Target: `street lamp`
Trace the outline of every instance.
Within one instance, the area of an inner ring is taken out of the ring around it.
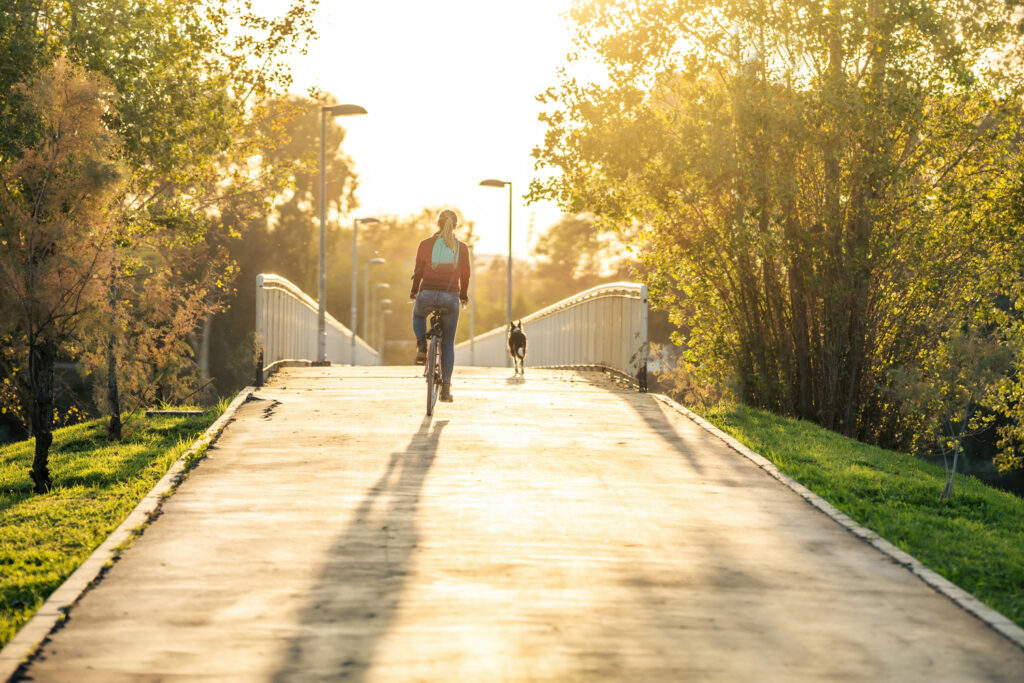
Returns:
[[[362,115],[368,113],[362,106],[350,104],[321,107],[320,161],[319,166],[320,195],[319,210],[320,223],[319,256],[318,304],[318,347],[317,360],[318,364],[327,364],[326,355],[326,304],[325,300],[326,290],[326,154],[325,144],[327,116],[337,117],[342,116]]]
[[[392,299],[382,299],[379,301],[380,315],[377,319],[378,329],[376,336],[378,341],[382,359],[383,357],[383,350],[385,331],[384,316],[392,314],[390,308],[392,304]]]
[[[480,186],[501,188],[507,186],[509,190],[509,205],[508,216],[509,220],[508,241],[507,289],[506,324],[506,328],[510,326],[512,313],[512,185],[511,181],[505,181],[494,179],[485,179],[479,183]],[[506,367],[511,367],[511,357],[506,357]]]
[[[379,283],[375,285],[373,292],[373,300],[372,309],[368,307],[366,314],[366,331],[367,335],[371,335],[371,326],[373,323],[372,317],[370,314],[371,311],[376,312],[378,304],[378,300],[379,294],[382,289],[389,289],[390,285],[387,283]]]
[[[364,335],[364,339],[369,343],[370,337],[370,327],[369,323],[370,311],[370,303],[369,282],[371,266],[386,264],[386,259],[378,257],[368,261],[365,267],[364,290],[364,302],[363,325],[362,330]]]
[[[383,365],[384,350],[386,331],[386,326],[384,322],[384,316],[388,316],[393,313],[392,309],[389,307],[381,311],[380,336],[381,359]],[[390,300],[386,300],[390,306]]]
[[[473,247],[469,246],[470,272],[470,286],[471,290],[470,295],[469,324],[470,359],[469,366],[475,366],[475,294],[476,290],[475,267],[475,255]]]
[[[379,219],[372,217],[364,217],[366,218],[355,219],[353,223],[352,266],[351,301],[350,323],[351,331],[350,358],[350,365],[355,366],[356,362],[356,329],[358,317],[357,306],[357,269],[358,247],[358,228],[360,224],[371,224],[380,223]]]

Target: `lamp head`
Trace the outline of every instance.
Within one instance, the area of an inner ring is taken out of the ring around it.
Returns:
[[[343,116],[362,115],[367,114],[366,109],[361,106],[352,104],[337,104],[339,105],[327,106],[322,107],[322,111],[333,116]]]
[[[367,224],[373,224],[378,223],[381,221],[374,217],[367,217],[363,218],[356,219],[356,223]]]
[[[496,179],[485,179],[479,183],[480,186],[493,187],[504,187],[507,185],[511,185],[511,181],[504,181]]]
[[[381,257],[377,257],[372,259],[367,263],[370,265],[381,265],[386,263],[386,259]]]

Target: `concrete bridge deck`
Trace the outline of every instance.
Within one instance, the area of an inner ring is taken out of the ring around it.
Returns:
[[[413,368],[331,368],[285,369],[243,407],[201,464],[164,505],[163,513],[72,611],[26,674],[36,681],[201,680],[264,681],[747,680],[1022,680],[1024,652],[827,517],[686,418],[648,396],[601,384],[600,376],[528,369],[525,383],[514,383],[505,369],[456,371],[453,404],[438,404],[433,420],[424,418],[423,384]]]

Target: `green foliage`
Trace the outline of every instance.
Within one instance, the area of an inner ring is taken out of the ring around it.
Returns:
[[[30,107],[25,106],[25,91],[18,91],[14,86],[23,81],[26,75],[38,73],[44,50],[44,39],[37,29],[36,15],[39,10],[39,0],[9,0],[0,15],[0,62],[5,67],[0,69],[0,120],[3,124],[0,128],[0,162],[18,155],[23,147],[31,147],[36,144],[37,120]]]
[[[866,526],[1018,624],[1024,626],[1024,529],[1019,521],[1024,517],[1024,499],[990,488],[969,476],[962,477],[957,497],[942,501],[935,493],[944,487],[944,470],[907,455],[863,444],[803,421],[781,418],[763,411],[742,406],[713,410],[707,417],[710,421],[774,463],[780,471],[809,488],[859,523]]]
[[[128,163],[137,171],[139,199],[146,200],[154,192],[162,194],[166,202],[188,202],[194,198],[166,193],[168,183],[203,191],[198,184],[224,170],[216,168],[221,154],[254,141],[244,131],[253,128],[266,112],[260,110],[267,96],[285,91],[292,81],[282,59],[290,52],[302,49],[315,32],[311,24],[318,0],[293,2],[282,17],[266,18],[256,14],[247,0],[152,0],[109,0],[99,3],[76,0],[18,0],[2,16],[11,32],[4,37],[11,49],[0,56],[3,77],[15,84],[65,51],[78,64],[105,77],[119,96],[108,114],[108,125],[120,135]],[[10,139],[14,149],[21,147],[14,138]]]
[[[24,475],[33,457],[30,441],[0,447],[0,624],[0,647],[6,644],[41,604],[122,521],[188,446],[226,407],[223,403],[215,409],[196,417],[133,418],[126,421],[123,442],[109,442],[104,426],[97,420],[56,431],[51,463],[56,487],[48,494],[36,497]]]
[[[123,393],[133,402],[189,396],[198,388],[200,372],[194,359],[204,323],[225,305],[237,272],[228,249],[241,233],[234,226],[264,215],[292,178],[293,170],[307,160],[280,150],[289,143],[284,125],[300,113],[282,99],[292,81],[284,60],[316,35],[312,23],[318,0],[295,0],[279,18],[256,15],[249,0],[113,0],[109,2],[18,0],[0,14],[0,113],[0,164],[11,165],[44,134],[49,111],[23,106],[30,96],[36,74],[62,55],[103,85],[104,129],[116,137],[118,151],[107,161],[119,161],[127,183],[109,216],[116,228],[104,257],[105,310],[92,317],[72,343],[59,350],[64,356],[85,362],[89,374],[123,384]],[[3,346],[19,346],[21,333],[9,330]],[[97,162],[90,170],[98,182],[106,165]],[[13,377],[17,363],[4,368],[6,377]]]
[[[1024,369],[1024,329],[1024,322],[1019,314],[1015,320],[1005,323],[1003,328],[1015,354],[1016,361],[1015,372],[1000,379],[997,392],[989,407],[1008,418],[1007,424],[999,428],[1000,450],[994,461],[1000,472],[1004,473],[1024,467]],[[1024,301],[1024,297],[1018,296],[1018,301]]]
[[[917,365],[893,370],[894,385],[893,390],[916,438],[915,447],[920,451],[936,443],[944,452],[963,439],[993,427],[995,413],[980,411],[983,402],[996,396],[998,386],[1009,373],[1014,359],[1013,348],[995,335],[969,330],[955,330]]]
[[[734,384],[744,402],[814,421],[848,435],[887,443],[905,443],[911,430],[891,392],[892,372],[934,354],[944,338],[967,322],[994,319],[994,302],[1017,286],[1023,230],[1014,214],[1020,174],[1019,64],[996,57],[1018,52],[1023,43],[1002,0],[931,5],[861,0],[742,2],[610,2],[577,5],[577,62],[601,65],[605,72],[593,83],[580,83],[569,71],[545,94],[547,134],[535,157],[561,174],[533,183],[533,197],[555,199],[571,211],[593,210],[602,225],[636,232],[654,304],[669,310],[675,323],[686,329],[685,352],[699,385]]]

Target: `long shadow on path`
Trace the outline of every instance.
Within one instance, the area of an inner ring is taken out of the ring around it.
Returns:
[[[392,453],[385,471],[359,504],[350,523],[330,550],[323,570],[310,595],[309,603],[300,616],[297,633],[286,652],[284,661],[274,677],[275,681],[337,680],[362,681],[371,667],[381,640],[387,636],[398,612],[411,562],[419,540],[416,519],[423,484],[435,458],[441,434],[449,421],[432,422],[425,418],[404,451]]]

